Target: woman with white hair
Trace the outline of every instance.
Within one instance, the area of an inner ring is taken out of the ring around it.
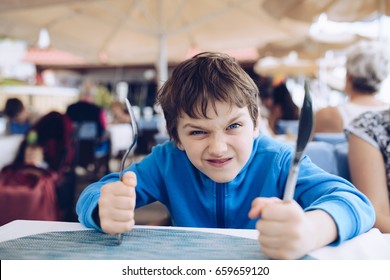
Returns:
[[[340,133],[354,119],[361,114],[368,111],[381,111],[389,108],[389,104],[377,99],[376,95],[380,89],[382,82],[386,79],[389,74],[390,60],[390,49],[383,44],[375,42],[361,42],[351,47],[347,52],[345,93],[348,98],[346,102],[337,106],[332,106],[324,108],[318,111],[315,116],[315,132],[334,133]]]
[[[349,151],[348,155],[351,178],[354,185],[360,189],[371,201],[375,209],[376,215],[376,220],[375,225],[382,233],[390,233],[390,105],[387,105],[385,111],[373,111],[364,113],[351,122],[345,131],[348,137]],[[378,49],[371,48],[372,52],[378,51],[378,54],[372,56],[373,61],[366,63],[378,67],[369,71],[371,73],[370,82],[375,86],[380,84],[380,81],[390,73],[390,49],[383,46],[381,54]],[[362,69],[355,69],[356,73]]]

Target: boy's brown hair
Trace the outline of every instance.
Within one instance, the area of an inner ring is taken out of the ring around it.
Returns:
[[[179,64],[174,70],[171,77],[165,83],[158,93],[157,98],[157,104],[161,105],[165,117],[167,130],[170,137],[175,143],[179,142],[177,130],[178,120],[182,113],[186,113],[190,118],[208,118],[206,112],[209,104],[215,109],[215,102],[227,102],[232,106],[234,105],[240,108],[247,106],[255,127],[257,125],[258,111],[258,89],[255,83],[237,62],[231,57],[225,54],[213,52],[203,52]]]

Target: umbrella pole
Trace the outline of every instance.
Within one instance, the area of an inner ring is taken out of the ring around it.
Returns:
[[[159,90],[168,78],[168,65],[167,52],[166,35],[164,34],[160,34],[159,37],[159,50],[160,48],[159,55],[158,63],[157,66],[158,88]]]
[[[379,3],[379,20],[378,18],[379,26],[379,32],[378,30],[379,35],[378,35],[380,43],[385,41],[384,30],[384,22],[385,12],[387,7],[385,6],[387,5],[385,0],[380,0]]]

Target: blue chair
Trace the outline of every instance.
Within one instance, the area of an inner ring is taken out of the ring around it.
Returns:
[[[298,131],[298,127],[299,121],[297,120],[278,120],[276,124],[276,134],[286,134],[297,135]]]
[[[350,176],[348,160],[348,142],[333,144],[327,142],[321,141],[311,141],[308,145],[305,152],[311,159],[313,163],[329,173],[342,177],[350,181]]]
[[[93,167],[93,171],[95,175],[99,176],[98,173],[102,171],[103,175],[110,173],[109,165],[109,161],[111,156],[111,143],[109,137],[104,134],[103,136],[99,136],[98,132],[98,128],[96,122],[88,121],[82,122],[74,122],[74,134],[76,153],[74,166],[76,167],[79,166],[88,169],[89,166]]]
[[[321,168],[329,173],[336,175],[339,175],[339,172],[337,163],[337,159],[334,145],[326,142],[309,142],[306,148],[305,153],[309,156],[313,163],[314,163]]]
[[[350,181],[351,181],[349,166],[348,159],[348,142],[343,142],[345,143],[340,143],[335,145],[335,153],[337,161],[338,169],[339,176],[340,176]]]
[[[315,133],[313,137],[313,141],[321,141],[326,142],[332,144],[336,144],[348,142],[345,134],[343,133]]]

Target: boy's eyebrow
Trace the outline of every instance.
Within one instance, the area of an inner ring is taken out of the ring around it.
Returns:
[[[194,129],[205,129],[202,126],[194,124],[188,123],[183,126],[183,129],[189,128]],[[230,119],[230,120],[226,122],[228,123],[230,123],[234,122],[242,116],[246,114],[242,112],[241,112],[239,113],[235,116]]]
[[[229,123],[231,123],[235,121],[244,115],[246,114],[242,112],[239,113],[235,116],[231,118],[228,122]]]
[[[195,129],[203,129],[201,126],[192,124],[190,123],[188,123],[184,125],[183,128],[184,129],[188,128]]]

